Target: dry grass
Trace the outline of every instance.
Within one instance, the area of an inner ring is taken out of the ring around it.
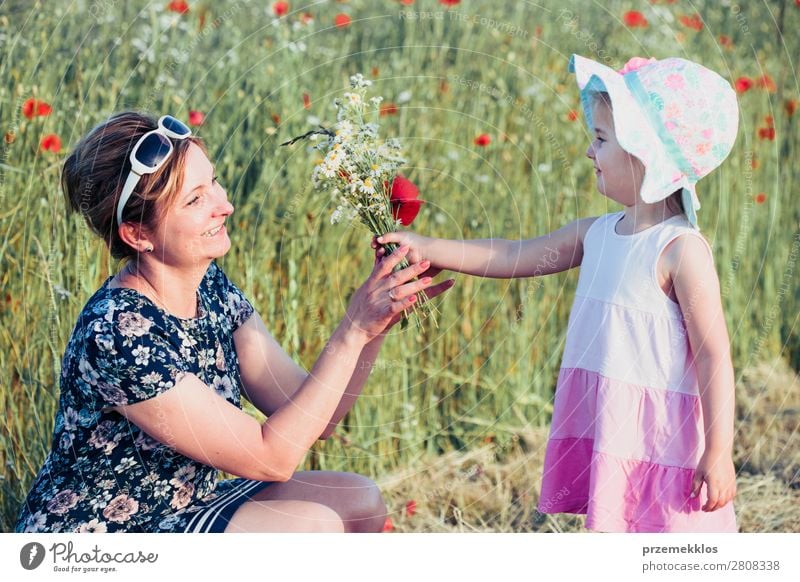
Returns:
[[[417,462],[410,468],[385,477],[379,482],[389,505],[395,532],[585,532],[583,516],[540,514],[535,510],[548,428],[522,430],[512,438],[512,445],[503,448],[489,442],[466,453],[457,452]],[[738,490],[735,502],[741,532],[800,532],[800,430],[800,378],[780,360],[745,370],[737,386],[737,433],[734,451]],[[409,500],[416,501],[416,511],[410,517],[404,508]]]

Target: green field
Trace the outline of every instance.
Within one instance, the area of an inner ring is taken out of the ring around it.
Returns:
[[[583,156],[589,142],[579,106],[576,84],[566,68],[574,52],[620,68],[630,56],[680,56],[698,61],[732,81],[746,76],[754,85],[740,96],[740,137],[725,165],[698,184],[700,227],[713,245],[738,382],[747,371],[772,361],[800,370],[800,294],[799,113],[792,113],[800,94],[792,55],[800,54],[800,9],[794,1],[720,2],[464,2],[448,8],[435,1],[290,3],[289,14],[276,20],[270,1],[191,2],[185,15],[166,10],[167,2],[88,0],[63,2],[0,1],[0,116],[4,137],[0,159],[0,397],[4,412],[0,433],[0,532],[12,529],[18,507],[49,448],[59,389],[60,360],[76,318],[86,300],[117,267],[78,217],[67,217],[59,180],[61,162],[75,141],[112,112],[128,108],[188,118],[190,109],[206,113],[199,131],[236,208],[231,221],[232,251],[219,263],[252,301],[273,334],[288,352],[309,368],[345,310],[348,296],[372,268],[369,232],[330,223],[330,196],[310,188],[313,154],[302,144],[283,149],[279,144],[320,124],[334,122],[333,99],[347,90],[349,76],[360,71],[398,112],[381,118],[381,135],[401,139],[410,163],[404,173],[419,186],[426,203],[413,228],[425,234],[455,238],[525,238],[541,235],[574,219],[619,210],[595,191],[591,162]],[[578,270],[557,276],[511,282],[458,276],[456,287],[438,302],[440,328],[396,330],[387,341],[364,394],[333,439],[315,446],[304,467],[357,471],[374,477],[420,471],[433,459],[476,451],[491,443],[493,459],[499,463],[520,452],[521,434],[546,430]],[[763,413],[786,422],[788,443],[797,447],[798,411],[780,400]],[[52,106],[50,115],[27,118],[24,103],[33,97]],[[794,493],[800,467],[794,454],[780,492]],[[649,22],[646,27],[625,27],[623,13],[638,8]],[[61,151],[42,151],[42,138],[53,133],[61,138]],[[351,16],[347,27],[333,25],[339,12]],[[492,137],[485,148],[473,143],[480,133]],[[749,457],[746,451],[736,462],[742,472]]]

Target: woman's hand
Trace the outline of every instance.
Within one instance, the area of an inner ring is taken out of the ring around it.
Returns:
[[[698,497],[703,482],[706,483],[707,500],[702,510],[708,512],[714,511],[723,507],[735,497],[736,492],[735,471],[730,453],[726,452],[719,453],[707,448],[701,458],[695,471],[692,485],[691,498]]]
[[[393,270],[409,252],[408,246],[402,246],[387,257],[377,257],[372,273],[361,287],[354,293],[347,310],[345,321],[351,326],[351,330],[359,334],[365,344],[386,331],[399,320],[403,311],[411,308],[417,300],[416,293],[428,289],[429,297],[437,295],[453,285],[453,281],[447,281],[432,288],[432,277],[424,276],[415,282],[411,280],[421,275],[431,266],[428,261],[417,262],[404,269],[394,272]]]

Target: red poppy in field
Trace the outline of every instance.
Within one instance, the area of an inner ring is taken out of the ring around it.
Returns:
[[[733,44],[732,40],[729,36],[725,35],[720,35],[718,38],[720,45],[724,47],[729,48],[733,46]]]
[[[57,153],[61,150],[62,146],[61,140],[58,135],[54,134],[46,134],[42,139],[40,145],[40,149],[43,151],[49,151]]]
[[[400,221],[403,226],[409,226],[414,220],[418,214],[424,201],[419,199],[419,190],[411,181],[399,174],[393,179],[390,196],[390,202],[392,209],[393,218]]]
[[[192,110],[189,112],[189,116],[188,120],[190,125],[195,126],[199,126],[203,124],[205,119],[205,115],[202,111]]]
[[[794,99],[789,99],[785,101],[784,106],[786,112],[789,117],[792,117],[796,111],[798,102]]]
[[[400,3],[407,6],[412,5],[414,2],[414,0],[400,0]]]
[[[279,18],[287,14],[289,10],[289,3],[284,1],[278,1],[273,4],[272,7],[274,14]]]
[[[384,523],[382,531],[384,533],[388,533],[393,531],[394,529],[393,523],[390,517],[387,516]]]
[[[300,21],[304,24],[309,24],[313,22],[314,18],[312,14],[308,12],[303,12],[300,16]]]
[[[272,113],[271,116],[272,119],[275,124],[275,125],[279,125],[281,120],[280,116],[276,113]]]
[[[307,110],[311,108],[311,99],[309,94],[307,93],[303,93],[303,103],[304,109],[308,109]]]
[[[416,513],[417,505],[415,500],[410,500],[406,503],[405,508],[406,516],[411,517]]]
[[[763,127],[758,129],[758,135],[759,139],[766,140],[774,141],[776,133],[775,127],[767,126],[769,127]]]
[[[398,107],[395,103],[391,102],[387,102],[380,105],[380,109],[379,110],[380,116],[396,115],[398,112]]]
[[[649,24],[644,14],[638,11],[634,10],[630,10],[623,14],[623,21],[626,26],[632,28],[640,27],[645,29]]]
[[[481,147],[487,147],[491,142],[491,136],[487,134],[483,133],[478,135],[474,140],[474,144]]]
[[[767,74],[765,74],[755,80],[755,83],[759,88],[771,93],[776,92],[777,88],[773,79]]]
[[[334,21],[335,26],[339,28],[345,28],[349,26],[352,22],[350,16],[344,13],[340,13],[335,16]]]
[[[680,16],[679,19],[680,23],[686,27],[699,32],[703,29],[704,25],[702,19],[699,14],[696,14],[691,16],[685,15]]]
[[[22,109],[22,113],[26,118],[31,119],[38,116],[48,116],[52,111],[52,107],[46,102],[32,98],[28,98],[23,104]]]
[[[445,6],[449,7],[457,5],[460,3],[460,0],[439,0],[439,3]]]
[[[755,197],[755,202],[758,204],[763,204],[766,200],[766,194],[763,192],[759,192]]]
[[[743,76],[736,79],[734,86],[737,93],[743,93],[751,89],[754,83],[751,79],[745,76]]]
[[[378,67],[373,66],[371,69],[371,75],[374,77],[378,77],[380,71]]]
[[[183,0],[172,0],[167,6],[167,10],[180,14],[186,14],[189,10],[189,6],[187,2]]]
[[[568,112],[567,117],[569,121],[576,121],[578,118],[578,113],[577,111],[573,109]]]

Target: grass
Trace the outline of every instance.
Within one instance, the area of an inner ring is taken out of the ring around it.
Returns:
[[[713,2],[695,2],[706,24],[701,32],[686,29],[677,20],[686,7],[640,4],[651,26],[627,30],[619,20],[627,3],[495,4],[487,0],[446,10],[434,2],[406,6],[365,2],[301,6],[275,24],[267,2],[192,3],[187,15],[166,13],[163,2],[48,3],[4,2],[0,8],[0,115],[4,136],[0,170],[0,398],[5,412],[0,430],[0,531],[8,531],[29,485],[49,449],[62,353],[82,304],[115,268],[100,244],[75,217],[67,218],[58,185],[60,165],[71,144],[110,113],[127,107],[187,117],[190,109],[205,111],[207,121],[200,129],[236,209],[231,230],[233,248],[220,264],[246,293],[285,349],[308,368],[344,311],[349,294],[366,277],[372,260],[368,233],[329,225],[330,201],[309,189],[311,155],[303,147],[279,148],[278,144],[320,122],[331,123],[331,100],[346,90],[348,76],[359,71],[375,81],[375,92],[398,104],[398,115],[383,118],[382,134],[401,138],[411,163],[404,173],[417,183],[427,202],[414,228],[441,237],[528,237],[543,234],[573,219],[618,209],[595,192],[584,126],[567,118],[579,99],[565,64],[572,51],[620,66],[632,55],[678,55],[698,60],[729,78],[771,76],[775,92],[756,87],[741,95],[740,139],[725,165],[699,184],[701,227],[713,244],[739,387],[765,362],[782,361],[800,369],[798,266],[800,210],[796,201],[798,121],[784,107],[799,94],[787,55],[798,54],[799,36],[779,33],[799,27],[800,11],[771,2],[733,13]],[[435,500],[431,529],[462,519],[472,527],[529,527],[538,461],[518,451],[529,438],[537,451],[546,429],[577,272],[536,280],[502,281],[461,278],[440,304],[439,330],[396,332],[388,341],[363,396],[340,430],[341,438],[316,446],[303,468],[347,469],[374,476],[431,473],[433,492],[470,458],[483,459],[495,479],[518,466],[526,481],[516,489],[472,491],[489,509],[479,520],[459,500],[460,519]],[[788,477],[773,470],[781,461],[768,455],[776,443],[795,442],[785,402],[760,400],[737,424],[751,449],[738,456],[742,479],[762,479],[752,493],[769,497]],[[48,117],[24,118],[20,108],[32,96],[53,106]],[[58,133],[64,145],[60,153],[39,151],[41,137]],[[354,21],[345,30],[331,26],[336,12],[348,12]],[[753,530],[768,531],[779,516],[765,513]],[[486,440],[504,451],[501,464],[490,460]],[[776,139],[757,138],[771,115]],[[552,520],[540,527],[559,530],[579,525]],[[472,144],[480,132],[493,136],[488,148]],[[299,22],[304,10],[315,16],[310,25]],[[311,109],[303,108],[303,92],[311,95]],[[768,441],[752,440],[768,428]]]

